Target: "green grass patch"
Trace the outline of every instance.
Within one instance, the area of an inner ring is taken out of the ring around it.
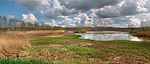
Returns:
[[[106,41],[104,42],[95,42],[95,45],[91,46],[89,46],[89,48],[98,49],[104,52],[109,56],[111,56],[113,52],[114,57],[115,56],[120,56],[124,55],[129,56],[135,55],[138,56],[142,56],[148,59],[150,59],[150,49],[149,45],[150,47],[150,42],[141,42],[127,41]]]
[[[62,48],[54,47],[50,47],[50,51],[52,52],[56,51],[60,51],[61,49]]]
[[[27,51],[31,52],[32,51],[37,52],[42,50],[44,48],[40,47],[35,46],[31,47],[30,47],[26,49]]]
[[[34,45],[32,46],[37,45],[43,45],[56,44],[65,44],[64,41],[69,40],[82,40],[77,37],[53,37],[51,38],[44,38],[32,40],[30,40],[31,45]]]
[[[74,33],[84,33],[88,32],[84,30],[82,31],[74,31]]]
[[[23,60],[17,59],[19,60],[7,59],[0,59],[0,64],[85,64],[87,63],[83,63],[79,61],[68,61],[56,62],[54,63],[50,61],[46,61],[38,60]]]
[[[56,64],[54,63],[53,63],[49,61],[36,60],[19,60],[7,59],[0,59],[0,64]]]
[[[56,64],[86,64],[88,63],[83,63],[79,61],[64,61],[60,62],[53,63]]]
[[[52,40],[60,40],[73,39],[78,39],[78,37],[52,37],[48,38],[44,38],[32,40],[30,40],[31,42],[34,41],[46,41],[49,40],[47,41]]]
[[[95,50],[91,48],[87,48],[74,46],[66,46],[69,50],[75,52],[75,53],[80,55],[81,56],[88,58],[98,58],[105,59],[107,56],[103,53],[99,51]]]

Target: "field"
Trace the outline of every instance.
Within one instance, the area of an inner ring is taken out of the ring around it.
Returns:
[[[24,63],[30,63],[35,64],[33,63],[40,64],[42,63],[49,64],[47,63],[52,64],[149,64],[150,62],[150,42],[148,41],[141,42],[125,41],[96,41],[79,39],[78,37],[73,34],[65,33],[65,31],[61,30],[57,30],[59,31],[13,31],[2,33],[0,36],[1,36],[0,40],[1,50],[1,58],[0,63],[8,62],[8,64],[19,63],[17,64]],[[4,59],[6,58],[11,58],[9,59]]]

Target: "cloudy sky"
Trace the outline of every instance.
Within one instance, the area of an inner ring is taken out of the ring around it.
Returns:
[[[141,22],[144,22],[149,23],[150,19],[150,0],[0,0],[0,16],[6,16],[9,18],[17,18],[26,22],[33,22],[31,23],[38,22],[43,22],[52,26],[70,27],[89,26],[111,27],[126,27],[129,25],[134,25],[132,26],[137,27],[141,26]]]

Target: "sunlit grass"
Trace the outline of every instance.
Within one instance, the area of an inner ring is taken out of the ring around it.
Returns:
[[[66,46],[69,50],[75,52],[75,53],[80,55],[86,58],[98,58],[105,59],[106,57],[106,55],[105,54],[101,52],[91,48],[87,48],[74,46]]]
[[[141,42],[127,41],[108,41],[104,42],[95,42],[95,45],[89,47],[91,48],[98,49],[104,52],[108,55],[110,56],[113,52],[114,56],[123,56],[121,55],[131,56],[135,55],[138,56],[142,56],[150,60],[150,46],[149,48],[150,42]]]

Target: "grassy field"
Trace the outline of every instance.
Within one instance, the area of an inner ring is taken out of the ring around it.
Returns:
[[[32,47],[30,47],[26,48],[25,52],[21,53],[20,55],[21,59],[27,59],[44,60],[50,60],[53,62],[63,62],[61,61],[73,62],[77,61],[84,64],[106,64],[113,63],[130,64],[138,64],[136,63],[143,64],[150,63],[150,42],[140,42],[122,41],[97,41],[85,40],[79,39],[76,37],[51,37],[47,38],[43,38],[31,40],[30,41]]]
[[[55,64],[49,61],[43,61],[31,60],[19,60],[7,59],[0,59],[0,64]]]
[[[2,59],[0,60],[0,64],[6,63],[9,64],[14,64],[12,63],[19,64],[25,63],[28,64],[64,64],[150,64],[150,42],[148,41],[141,42],[127,41],[96,41],[86,40],[80,39],[71,34],[66,34],[61,31],[52,32],[50,31],[45,32],[39,31],[32,31],[30,32],[17,32],[18,36],[16,36],[16,32],[14,32],[15,34],[16,40],[17,38],[20,43],[19,45],[17,41],[14,41],[12,40],[11,44],[15,44],[16,47],[11,47],[15,45],[13,45],[7,44],[6,49],[2,48],[1,50],[11,49],[16,50],[22,49],[21,46],[24,49],[20,52],[16,52],[17,56],[11,56],[4,55],[4,58],[13,58],[11,59]],[[7,54],[10,54],[15,55],[9,52],[11,52],[12,51],[7,51]],[[22,44],[26,42],[29,46],[27,46],[23,47],[26,44]],[[5,33],[11,35],[13,32]],[[5,53],[6,55],[6,52],[0,52],[3,54]],[[2,40],[6,40],[7,42],[7,38]],[[19,60],[14,60],[16,59],[21,59]],[[5,37],[2,38],[6,38],[6,35]],[[0,45],[3,47],[5,46]]]
[[[17,59],[19,60],[7,59],[0,59],[0,64],[71,64],[69,63],[77,64],[85,64],[78,61],[68,62],[69,61],[56,62],[55,63],[50,61],[36,60],[23,60]]]

